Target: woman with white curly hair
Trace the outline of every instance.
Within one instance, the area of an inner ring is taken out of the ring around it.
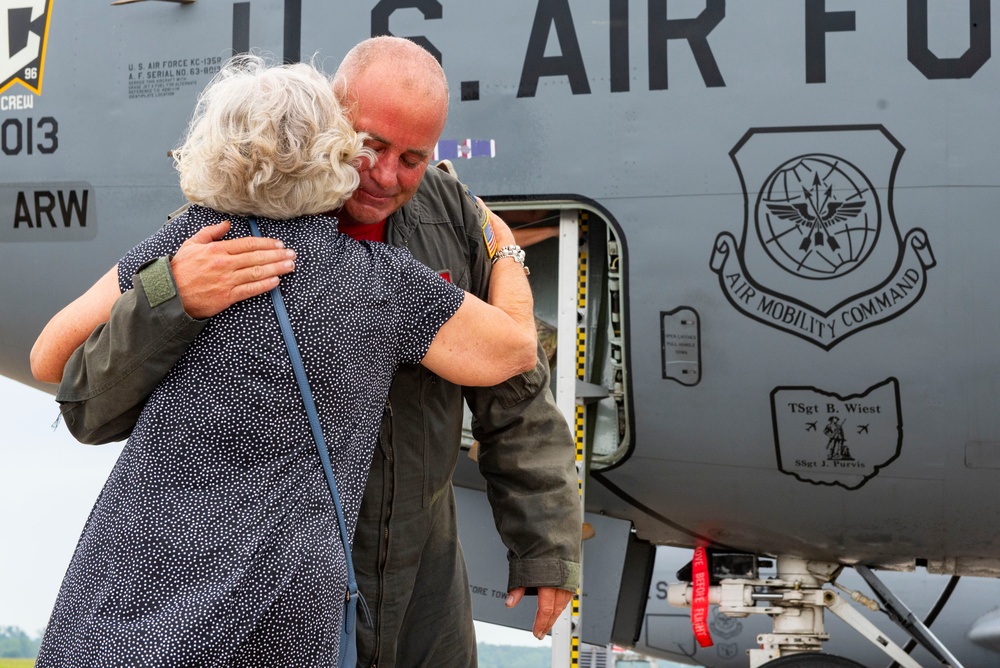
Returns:
[[[272,303],[266,294],[238,302],[211,318],[143,406],[140,417],[87,522],[63,582],[39,654],[36,666],[337,666],[347,578],[344,549],[331,496]],[[231,61],[201,95],[184,143],[174,152],[182,190],[193,205],[131,251],[87,293],[54,317],[39,336],[31,358],[54,360],[60,370],[72,350],[52,352],[51,333],[69,326],[88,333],[106,320],[122,292],[158,303],[179,298],[165,266],[186,240],[229,220],[228,238],[249,236],[252,218],[264,235],[295,251],[295,270],[281,279],[279,288],[301,353],[343,507],[348,535],[352,533],[392,376],[399,363],[421,363],[451,382],[489,386],[535,366],[535,342],[530,290],[520,265],[500,262],[493,269],[491,306],[455,287],[399,249],[338,234],[336,219],[322,213],[338,209],[358,185],[358,162],[375,159],[339,108],[329,79],[308,64],[270,67],[254,56]],[[511,231],[495,216],[492,223],[500,243],[514,243]],[[32,366],[37,376],[49,381],[45,368]]]

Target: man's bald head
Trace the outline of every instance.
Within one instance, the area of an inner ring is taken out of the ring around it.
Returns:
[[[403,94],[408,96],[414,94],[439,102],[446,112],[449,99],[448,84],[442,67],[428,51],[410,40],[393,36],[379,36],[364,40],[349,51],[338,68],[336,75],[337,94],[345,102],[349,102],[353,95],[356,82],[369,76],[377,76],[386,87],[385,95]]]

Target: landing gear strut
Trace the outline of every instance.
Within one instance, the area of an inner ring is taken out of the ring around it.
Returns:
[[[776,563],[776,578],[760,579],[755,573],[750,577],[728,577],[714,581],[709,588],[708,601],[719,606],[719,611],[730,617],[746,617],[751,614],[767,614],[774,619],[773,632],[759,635],[760,648],[749,650],[750,668],[808,667],[813,668],[843,668],[860,665],[846,659],[820,654],[823,642],[830,638],[824,627],[824,612],[830,610],[904,668],[921,668],[915,660],[834,590],[822,588],[834,582],[843,568],[840,564],[809,561],[795,557],[779,556]],[[869,584],[893,619],[945,664],[957,668],[962,666],[918,619],[864,566],[857,566],[857,570]],[[676,607],[689,607],[693,599],[693,587],[685,582],[669,585],[668,601]],[[849,592],[852,600],[873,610],[880,610],[879,603],[857,592]]]

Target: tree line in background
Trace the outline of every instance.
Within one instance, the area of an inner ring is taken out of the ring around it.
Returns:
[[[479,668],[550,668],[551,649],[547,647],[521,647],[478,644]],[[42,636],[33,638],[17,626],[0,627],[0,658],[33,658],[37,656]]]
[[[35,638],[31,638],[24,631],[17,627],[11,626],[6,627],[0,627],[0,658],[33,658],[37,655],[41,640],[41,637]]]

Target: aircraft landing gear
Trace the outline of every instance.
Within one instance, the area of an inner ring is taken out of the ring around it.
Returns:
[[[719,611],[730,617],[745,617],[751,614],[767,614],[773,618],[773,632],[758,635],[760,648],[749,650],[750,668],[775,668],[797,666],[815,668],[846,668],[860,665],[843,658],[820,654],[823,642],[829,639],[824,626],[824,614],[828,609],[904,668],[921,668],[915,660],[834,590],[822,588],[829,583],[833,584],[843,567],[839,564],[809,561],[796,557],[778,556],[776,563],[776,578],[760,579],[754,567],[750,576],[716,575],[709,580],[708,601],[719,606]],[[903,604],[892,596],[867,568],[857,565],[856,570],[867,580],[893,618],[907,620],[902,626],[944,663],[955,668],[962,668],[925,626],[913,618]],[[685,581],[669,585],[667,597],[670,604],[679,607],[690,607],[694,596],[693,587]],[[879,603],[857,592],[848,592],[852,600],[873,610],[880,610]]]

